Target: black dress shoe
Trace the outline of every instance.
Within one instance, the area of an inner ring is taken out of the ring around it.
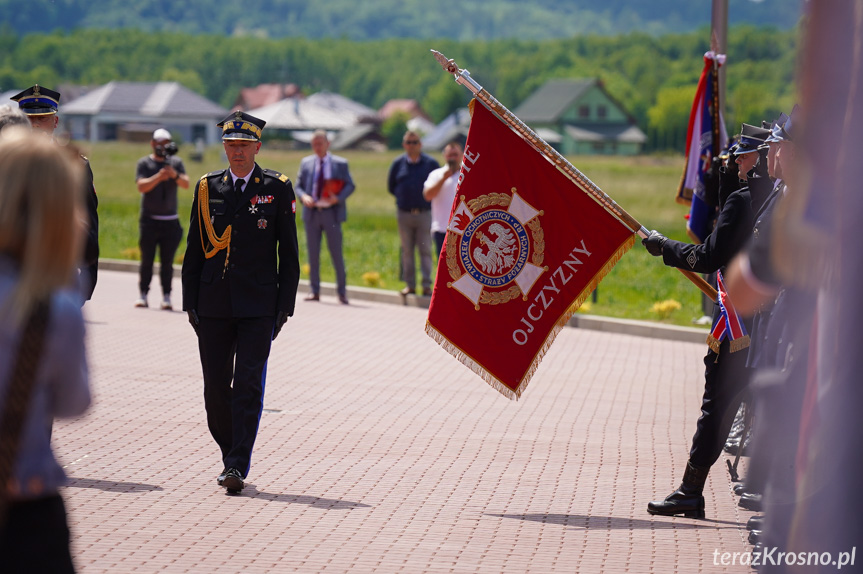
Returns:
[[[688,494],[679,489],[660,501],[653,501],[648,503],[648,514],[655,515],[673,516],[681,513],[684,517],[695,518],[705,518],[705,505],[703,496],[699,493]]]
[[[406,295],[416,294],[416,290],[414,288],[406,287],[399,292],[403,296],[408,296]]]
[[[225,468],[224,468],[222,472],[218,475],[217,480],[218,485],[221,486],[229,469]]]
[[[311,293],[310,293],[305,297],[305,301],[318,301],[321,299],[320,298],[319,294]]]
[[[749,543],[754,545],[759,543],[761,539],[762,535],[762,530],[752,530],[749,532],[748,539]]]
[[[762,494],[751,493],[747,492],[742,495],[737,505],[745,509],[758,512],[762,510]]]
[[[232,494],[236,494],[242,491],[244,487],[244,483],[242,475],[236,468],[230,468],[225,472],[225,477],[222,482],[222,486],[226,488],[228,493]]]
[[[348,305],[349,303],[347,297],[344,295],[339,295],[339,297],[338,298],[340,303],[344,305]]]
[[[747,492],[746,489],[745,484],[741,482],[742,483],[738,483],[733,486],[733,490],[734,494],[740,496]]]
[[[757,515],[751,517],[748,521],[746,526],[748,530],[763,530],[764,522],[764,515]]]

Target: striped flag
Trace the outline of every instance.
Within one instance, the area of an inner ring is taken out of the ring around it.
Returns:
[[[725,54],[716,55],[712,50],[704,54],[704,66],[698,84],[689,120],[686,148],[686,165],[676,199],[678,203],[690,205],[690,212],[687,224],[687,232],[693,241],[702,243],[710,232],[716,209],[706,199],[705,195],[708,173],[711,168],[712,158],[725,148],[728,140],[723,118],[719,115],[718,149],[714,149],[714,119],[716,115],[713,109],[714,102],[719,98],[713,97],[717,86],[716,71],[725,61]]]

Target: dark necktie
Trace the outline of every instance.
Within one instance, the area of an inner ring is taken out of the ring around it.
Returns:
[[[318,171],[315,189],[315,195],[314,199],[317,200],[321,199],[324,184],[323,163],[323,158],[320,158],[319,161]]]
[[[239,203],[241,197],[243,192],[242,187],[246,180],[240,178],[235,181],[235,186],[234,188],[236,201]]]

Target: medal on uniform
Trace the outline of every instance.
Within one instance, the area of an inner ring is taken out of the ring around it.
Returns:
[[[256,205],[259,199],[257,195],[256,195],[249,200],[251,204],[249,208],[249,212],[253,214],[257,213],[257,209]]]
[[[258,228],[263,230],[266,229],[267,225],[267,219],[262,217],[262,218],[257,221],[257,224]]]

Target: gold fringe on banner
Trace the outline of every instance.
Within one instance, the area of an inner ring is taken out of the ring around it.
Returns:
[[[745,336],[732,340],[730,344],[730,352],[735,352],[749,347],[751,341],[749,335],[745,335]]]
[[[484,380],[493,388],[511,400],[519,399],[536,370],[545,354],[551,346],[557,335],[590,294],[623,256],[635,243],[636,238],[634,234],[626,239],[593,277],[590,282],[579,294],[573,302],[559,318],[532,360],[530,365],[515,390],[511,389],[492,374],[482,365],[462,349],[456,345],[427,321],[425,332],[443,348]]]
[[[750,335],[743,335],[745,336],[733,340],[730,342],[729,351],[732,353],[748,348],[751,343]],[[717,340],[712,334],[709,334],[706,340],[709,347],[714,353],[719,354],[720,350],[721,341]]]
[[[708,334],[706,342],[708,346],[714,353],[719,354],[720,346],[721,342],[717,339],[711,334]]]

